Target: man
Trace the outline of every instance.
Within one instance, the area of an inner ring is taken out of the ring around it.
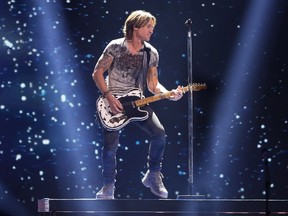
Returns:
[[[123,107],[117,96],[127,93],[129,90],[137,88],[143,93],[146,87],[153,94],[168,92],[168,90],[159,82],[157,68],[159,60],[158,52],[152,45],[148,43],[156,25],[156,18],[148,12],[142,10],[138,10],[131,13],[126,20],[123,31],[125,37],[113,40],[109,43],[96,63],[92,76],[97,86],[109,104],[112,114],[118,114],[123,112]],[[133,122],[150,135],[151,139],[149,148],[147,165],[148,169],[141,182],[156,195],[162,198],[168,198],[168,193],[162,181],[163,177],[161,173],[162,163],[166,141],[164,128],[150,106],[146,105],[140,109],[148,111],[148,117],[146,120]],[[103,128],[103,132],[104,142],[102,154],[102,161],[103,187],[96,195],[96,199],[114,199],[115,181],[117,171],[116,164],[116,156],[119,140],[119,130],[113,131]],[[176,101],[183,96],[180,85],[177,88],[171,91],[175,93],[168,99]],[[105,80],[104,73],[108,70],[108,75]]]

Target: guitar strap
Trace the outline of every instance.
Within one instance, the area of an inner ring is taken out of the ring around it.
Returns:
[[[146,46],[145,47],[145,42],[144,44],[144,50],[143,48],[144,52],[143,55],[142,72],[142,87],[143,91],[145,91],[146,85],[146,78],[149,67],[150,61],[150,53],[151,49]]]
[[[150,60],[150,48],[147,48],[145,45],[144,49],[146,53],[147,59],[147,69],[148,71]]]

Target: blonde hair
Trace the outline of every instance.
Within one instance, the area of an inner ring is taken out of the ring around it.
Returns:
[[[134,28],[139,28],[144,26],[151,20],[152,20],[155,27],[156,23],[156,18],[150,13],[143,10],[136,10],[131,13],[126,20],[123,29],[123,31],[125,38],[129,40],[132,39],[133,33]]]

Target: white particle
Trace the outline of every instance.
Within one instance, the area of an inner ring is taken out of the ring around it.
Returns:
[[[4,40],[4,45],[8,47],[9,48],[13,48],[13,43],[7,40]]]
[[[50,140],[48,139],[43,139],[42,142],[43,145],[49,145],[50,144]]]
[[[59,121],[58,120],[57,118],[53,116],[52,118],[51,116],[51,120],[55,122]]]
[[[55,149],[50,149],[50,152],[53,153],[57,150]]]
[[[66,100],[66,95],[61,95],[61,102],[65,102]]]
[[[20,160],[22,157],[20,154],[17,154],[15,160],[16,158],[16,161]]]

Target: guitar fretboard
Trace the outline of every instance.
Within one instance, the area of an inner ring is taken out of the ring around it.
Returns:
[[[149,97],[141,99],[135,101],[135,105],[138,107],[140,107],[146,105],[146,104],[154,102],[160,100],[168,98],[172,96],[173,96],[174,93],[171,90],[170,92],[162,93]]]
[[[153,102],[164,99],[169,98],[174,95],[174,92],[172,91],[168,91],[170,92],[162,93],[156,95],[141,99],[134,101],[135,105],[135,106],[140,107]],[[202,89],[206,89],[206,84],[192,84],[182,88],[181,90],[183,94],[188,91],[193,91],[198,90],[198,91]]]

